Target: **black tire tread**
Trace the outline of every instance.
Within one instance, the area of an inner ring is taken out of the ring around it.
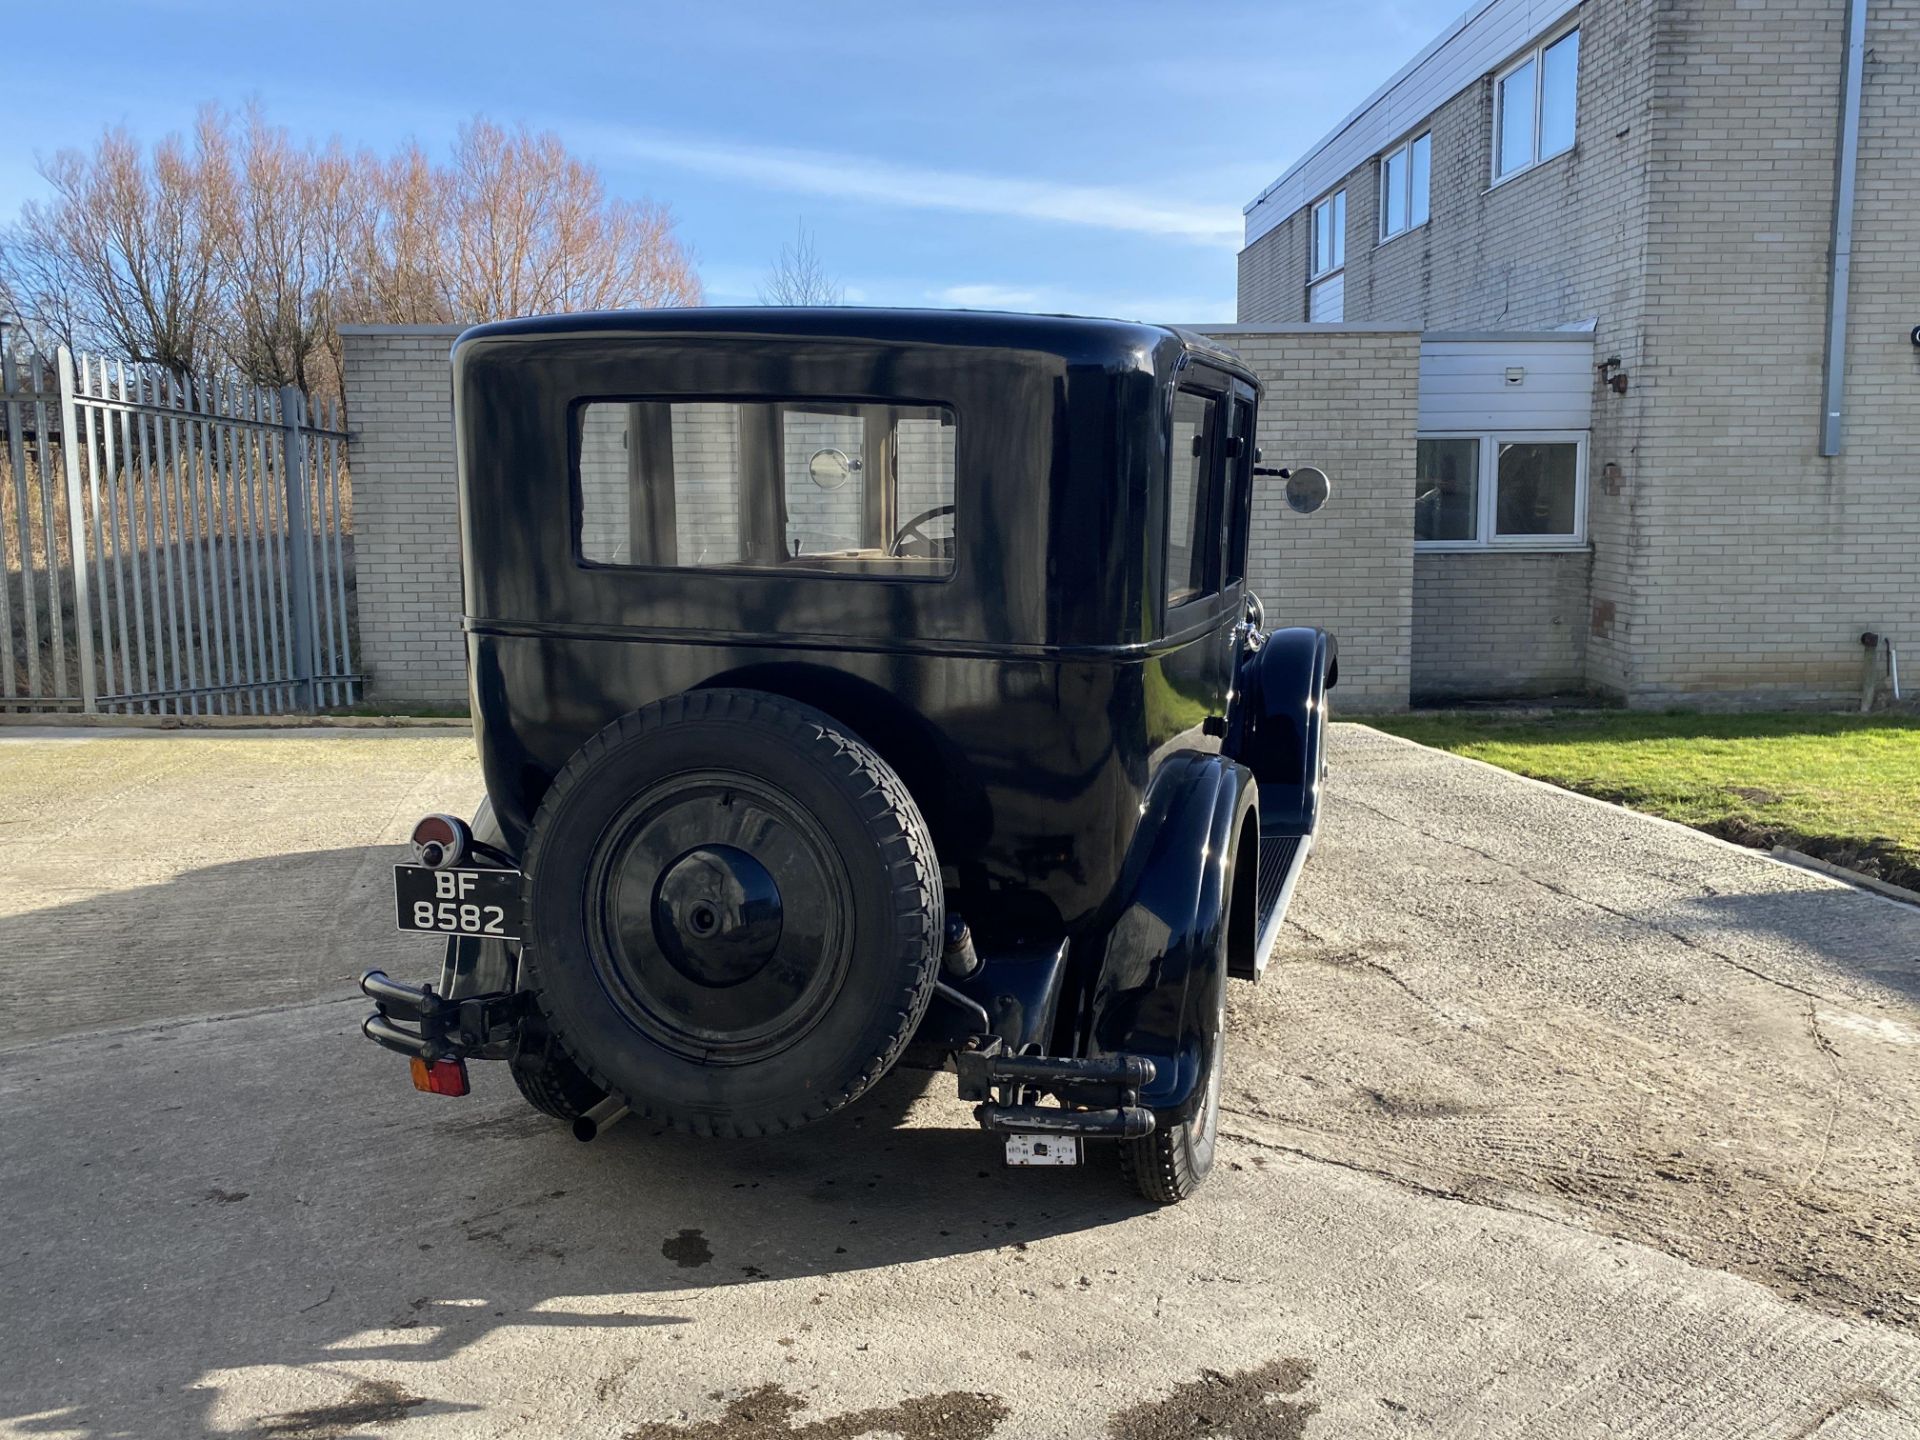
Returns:
[[[1189,1126],[1182,1124],[1171,1128],[1156,1129],[1151,1135],[1120,1142],[1120,1159],[1123,1176],[1145,1199],[1158,1204],[1174,1204],[1189,1198],[1202,1182],[1193,1175],[1184,1133]]]
[[[520,1093],[533,1108],[553,1118],[569,1122],[584,1114],[605,1094],[566,1057],[543,1056],[536,1061],[517,1058],[510,1063],[509,1072]]]
[[[524,1026],[521,1048],[509,1060],[509,1072],[517,1089],[533,1108],[553,1118],[571,1123],[602,1100],[606,1093],[567,1054],[554,1044],[549,1031],[537,1019]]]
[[[882,757],[818,709],[770,692],[710,688],[683,692],[619,717],[582,744],[551,783],[530,827],[522,899],[531,910],[531,889],[548,815],[609,750],[656,726],[694,720],[767,725],[812,743],[829,742],[825,753],[840,767],[873,820],[893,821],[893,834],[882,836],[882,849],[900,902],[893,918],[903,973],[894,1021],[883,1049],[865,1069],[839,1090],[751,1124],[704,1124],[621,1093],[634,1115],[687,1133],[725,1138],[748,1138],[787,1132],[819,1121],[850,1104],[893,1068],[923,1017],[934,993],[943,916],[941,879],[930,832],[904,783]],[[554,1041],[573,1065],[605,1094],[616,1088],[586,1055],[574,1048],[551,1012],[523,957],[522,979]]]

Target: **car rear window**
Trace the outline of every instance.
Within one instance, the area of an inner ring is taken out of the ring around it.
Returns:
[[[619,399],[582,402],[575,410],[577,556],[586,565],[661,568],[743,568],[904,579],[942,579],[955,569],[955,419],[948,408],[806,399],[739,401]]]

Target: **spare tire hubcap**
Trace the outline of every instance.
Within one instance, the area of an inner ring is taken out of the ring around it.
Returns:
[[[686,977],[708,987],[735,985],[757,974],[774,954],[782,932],[783,917],[780,891],[766,868],[755,857],[731,845],[701,846],[687,852],[665,869],[656,888],[653,909],[654,932],[663,954]]]
[[[808,1031],[831,1007],[843,983],[852,937],[849,890],[843,864],[814,816],[756,776],[706,770],[674,776],[637,795],[603,835],[588,869],[589,952],[612,998],[636,1029],[671,1051],[708,1064],[744,1063],[777,1053]]]

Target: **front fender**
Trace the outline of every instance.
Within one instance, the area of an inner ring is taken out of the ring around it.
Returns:
[[[1212,1059],[1227,972],[1227,923],[1242,832],[1255,811],[1255,778],[1244,766],[1218,754],[1184,751],[1164,761],[1149,786],[1143,814],[1121,875],[1119,914],[1106,936],[1093,992],[1087,1054],[1137,1054],[1154,1059],[1157,1073],[1140,1100],[1169,1123],[1189,1117]]]
[[[1328,691],[1337,682],[1337,642],[1327,631],[1309,627],[1291,627],[1268,632],[1259,646],[1242,656],[1222,750],[1252,771],[1258,781],[1262,832],[1310,835],[1316,829],[1325,762],[1324,742]]]

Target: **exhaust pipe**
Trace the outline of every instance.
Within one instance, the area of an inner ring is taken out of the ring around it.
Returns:
[[[589,1143],[631,1113],[626,1102],[616,1095],[609,1095],[599,1103],[573,1121],[572,1132],[577,1141]]]

